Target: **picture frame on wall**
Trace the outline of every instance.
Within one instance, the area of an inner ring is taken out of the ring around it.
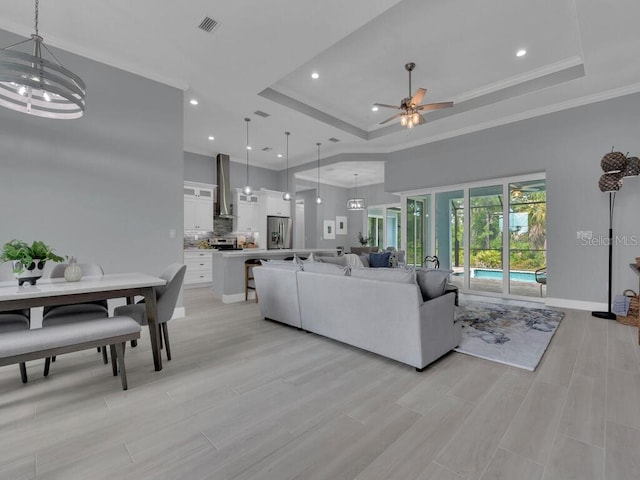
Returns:
[[[336,216],[335,223],[336,221],[336,232],[334,232],[338,235],[347,235],[347,217],[345,216]]]
[[[336,229],[336,224],[334,220],[324,220],[323,223],[323,239],[327,240],[331,240],[335,239]]]

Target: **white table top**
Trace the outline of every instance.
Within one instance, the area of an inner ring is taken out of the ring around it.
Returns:
[[[107,291],[133,288],[152,287],[165,285],[166,281],[160,278],[140,273],[126,273],[122,274],[107,274],[103,276],[83,277],[79,282],[68,282],[61,278],[40,278],[35,285],[24,284],[19,287],[16,280],[0,282],[0,301],[9,300],[50,297],[54,296]]]

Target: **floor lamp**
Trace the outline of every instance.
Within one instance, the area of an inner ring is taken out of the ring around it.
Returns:
[[[621,189],[624,177],[637,176],[640,172],[640,160],[636,157],[627,158],[627,156],[620,152],[614,152],[612,148],[612,151],[604,156],[601,161],[601,165],[602,169],[605,173],[599,178],[599,189],[603,192],[607,192],[609,196],[608,265],[608,311],[593,311],[592,316],[606,319],[615,320],[616,316],[612,311],[612,287],[613,239],[613,220],[616,192]]]

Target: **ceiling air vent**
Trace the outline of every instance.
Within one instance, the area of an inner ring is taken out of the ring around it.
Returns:
[[[198,27],[199,28],[209,33],[218,25],[219,25],[219,22],[207,16],[206,16],[201,22]]]
[[[263,150],[261,151],[268,152],[272,150],[272,147],[265,147],[261,149]]]
[[[259,110],[258,110],[254,112],[254,114],[261,117],[266,118],[270,116],[271,115],[267,113]]]
[[[331,142],[335,143],[340,142],[340,141],[341,140],[334,137],[330,137],[332,138],[327,139]]]

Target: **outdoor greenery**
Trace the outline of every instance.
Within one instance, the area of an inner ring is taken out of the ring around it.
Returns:
[[[33,269],[34,260],[37,259],[44,263],[45,261],[63,262],[65,258],[54,253],[52,248],[41,241],[36,240],[30,245],[23,241],[14,239],[4,245],[0,254],[0,261],[4,262],[11,261],[19,261],[14,267],[14,273],[20,274],[26,269]]]

